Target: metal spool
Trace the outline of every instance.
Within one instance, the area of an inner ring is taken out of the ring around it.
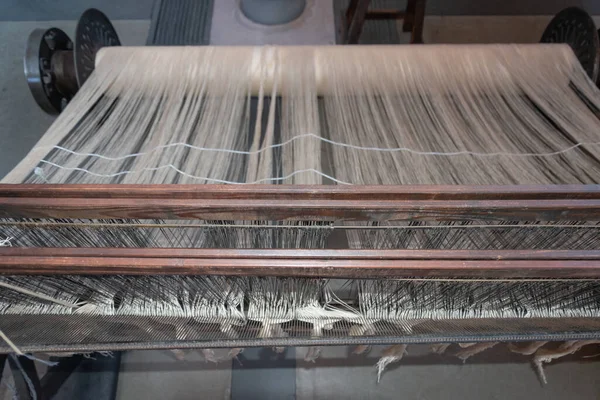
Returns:
[[[37,29],[29,35],[24,62],[24,72],[33,97],[41,108],[49,114],[58,114],[65,107],[78,88],[74,70],[73,55],[73,44],[65,32],[57,28]]]
[[[558,13],[549,24],[543,34],[540,42],[545,43],[565,43],[570,45],[579,61],[590,78],[595,82],[597,81],[600,64],[600,40],[593,20],[590,15],[580,8],[574,7],[569,7]]]
[[[80,87],[84,83],[94,70],[95,66],[95,57],[100,48],[110,46],[120,46],[121,44],[117,34],[113,26],[105,15],[97,9],[91,8],[84,12],[80,18],[76,29],[75,46],[74,51],[75,57],[75,67],[77,79]]]
[[[117,46],[121,44],[114,28],[106,16],[96,9],[89,9],[83,13],[78,23],[76,31],[75,45],[65,32],[57,28],[43,29],[37,29],[32,32],[28,39],[24,61],[24,71],[30,89],[35,100],[44,111],[50,114],[57,114],[61,112],[91,74],[94,68],[96,54],[100,48],[107,46]]]

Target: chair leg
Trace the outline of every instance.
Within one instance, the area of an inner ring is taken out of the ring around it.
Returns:
[[[423,43],[423,30],[425,11],[426,0],[416,0],[415,3],[412,25],[411,30],[411,37],[410,44],[419,44]]]
[[[402,31],[407,33],[412,31],[415,11],[415,4],[417,0],[408,0],[403,21],[402,30]]]
[[[345,43],[348,44],[357,44],[361,34],[369,6],[371,0],[352,0],[346,14],[346,20],[348,24],[347,28],[347,33]]]

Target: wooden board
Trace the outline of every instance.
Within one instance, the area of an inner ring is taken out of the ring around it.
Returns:
[[[104,249],[64,248],[0,248],[0,274],[37,274],[48,275],[81,274],[89,275],[116,274],[152,275],[161,274],[270,276],[342,278],[430,278],[434,277],[455,278],[569,278],[600,278],[600,251],[512,251],[400,250],[286,250],[191,249],[163,249],[149,248],[139,249],[117,248]]]
[[[502,220],[600,220],[600,185],[534,186],[347,186],[254,185],[0,185],[0,218],[99,218],[265,220],[438,220],[493,219]]]

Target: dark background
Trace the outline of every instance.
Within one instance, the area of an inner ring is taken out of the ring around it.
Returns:
[[[111,20],[124,19],[150,19],[153,0],[0,0],[0,21],[22,21],[77,20],[84,10],[91,7],[97,8],[104,12]],[[428,0],[426,14],[431,15],[552,15],[569,6],[579,6],[592,15],[600,15],[600,0]],[[399,7],[403,7],[404,1],[394,1]]]

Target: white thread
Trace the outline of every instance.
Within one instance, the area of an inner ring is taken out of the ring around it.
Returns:
[[[63,151],[73,155],[87,157],[93,157],[111,161],[118,161],[150,154],[157,151],[179,146],[200,151],[218,152],[242,155],[256,155],[266,151],[285,146],[297,140],[308,137],[317,139],[326,143],[336,146],[344,147],[356,150],[367,151],[392,152],[405,152],[417,155],[430,156],[464,156],[487,157],[505,156],[514,157],[548,157],[560,155],[583,146],[595,146],[600,145],[600,142],[582,142],[563,149],[552,152],[544,153],[522,153],[500,152],[484,153],[465,150],[464,151],[448,152],[420,151],[405,147],[388,148],[378,147],[359,146],[335,141],[318,136],[312,133],[298,135],[280,144],[270,145],[254,151],[244,151],[228,149],[212,148],[208,148],[191,145],[187,143],[172,143],[155,147],[145,152],[135,153],[117,157],[110,157],[95,153],[86,153],[78,152],[59,146],[54,146],[50,148]]]
[[[224,184],[238,184],[242,185],[247,184],[256,184],[261,183],[283,181],[302,173],[311,172],[320,176],[331,180],[339,184],[348,185],[352,185],[351,183],[345,182],[319,171],[313,169],[297,170],[283,177],[265,178],[249,182],[240,182],[209,178],[192,175],[185,172],[170,164],[157,167],[149,167],[134,171],[125,171],[109,174],[100,174],[78,167],[65,167],[42,159],[40,162],[53,166],[60,169],[83,172],[94,176],[108,178],[131,174],[136,174],[144,172],[156,171],[168,168],[172,169],[181,174],[189,178]]]
[[[7,238],[0,240],[0,247],[12,247],[11,240],[13,240],[13,238],[11,237],[7,237]]]
[[[58,168],[47,175],[56,183],[225,183],[233,184],[256,183],[322,184],[327,176],[332,182],[360,184],[512,184],[595,183],[600,169],[596,162],[599,121],[589,108],[600,107],[600,96],[567,46],[470,46],[411,48],[311,48],[261,47],[240,49],[212,48],[128,49],[109,51],[68,113],[56,121],[30,156],[7,180],[47,181],[41,168],[31,172],[42,159]],[[574,150],[584,146],[594,156],[589,158]],[[146,65],[162,66],[147,70]]]
[[[381,357],[378,361],[376,365],[377,373],[377,383],[380,383],[381,376],[385,369],[389,364],[394,363],[400,361],[407,352],[406,350],[407,346],[406,344],[400,344],[387,347],[389,348],[384,349]]]
[[[66,307],[73,308],[81,307],[84,304],[75,304],[60,300],[56,299],[41,293],[37,293],[30,290],[13,285],[7,283],[0,280],[0,287],[3,287],[24,294],[44,300],[52,302]]]
[[[15,354],[19,355],[23,355],[23,354],[19,348],[7,337],[1,329],[0,331],[0,338],[12,349]]]
[[[30,354],[23,354],[23,356],[33,361],[38,362],[45,365],[51,367],[56,366],[60,363],[58,362],[49,361],[37,358]]]
[[[36,167],[34,170],[34,175],[38,176],[40,178],[46,183],[50,183],[46,177],[45,178],[44,170],[40,167]]]
[[[366,147],[357,146],[343,143],[335,142],[328,139],[320,138],[325,142],[339,146],[358,150],[388,152],[407,152],[418,155],[447,156],[457,156],[468,155],[480,157],[508,156],[521,157],[545,157],[559,155],[584,145],[600,145],[600,142],[584,143],[580,143],[558,151],[547,153],[516,153],[504,152],[484,153],[468,151],[448,152],[433,152],[419,151],[408,148],[388,148]]]

